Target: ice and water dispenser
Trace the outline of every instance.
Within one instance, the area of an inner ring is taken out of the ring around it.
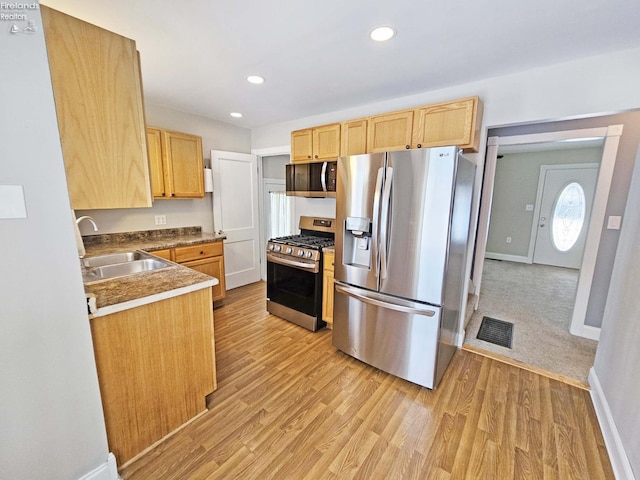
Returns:
[[[343,263],[347,265],[369,269],[371,267],[372,253],[371,246],[372,224],[369,218],[353,217],[347,217],[344,226],[345,231],[343,238]]]

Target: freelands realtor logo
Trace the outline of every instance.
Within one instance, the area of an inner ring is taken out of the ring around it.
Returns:
[[[38,3],[12,3],[0,2],[0,20],[9,21],[24,21],[28,20],[27,13],[23,12],[26,10],[37,10],[39,6]]]

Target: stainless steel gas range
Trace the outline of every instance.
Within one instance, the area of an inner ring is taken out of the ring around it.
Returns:
[[[322,248],[334,245],[335,219],[302,216],[299,225],[301,234],[270,239],[267,245],[267,310],[271,313],[313,331],[320,329],[327,325],[322,319],[322,277],[323,261]]]

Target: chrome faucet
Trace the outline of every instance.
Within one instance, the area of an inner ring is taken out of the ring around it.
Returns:
[[[94,231],[98,231],[98,227],[94,219],[90,216],[82,216],[76,219],[76,224],[79,225],[82,220],[87,220],[93,225]]]
[[[76,226],[75,230],[78,256],[83,259],[86,253],[82,237],[81,238],[80,232],[78,226],[82,220],[87,220],[93,225],[94,231],[98,231],[97,225],[95,221],[92,217],[88,216],[82,216],[76,219]]]

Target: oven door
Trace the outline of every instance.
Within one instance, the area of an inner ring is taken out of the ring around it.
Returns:
[[[319,262],[306,262],[301,259],[293,259],[289,257],[285,257],[269,252],[267,256],[267,307],[268,311],[311,330],[315,330],[323,326],[321,318],[322,298],[322,277]]]

